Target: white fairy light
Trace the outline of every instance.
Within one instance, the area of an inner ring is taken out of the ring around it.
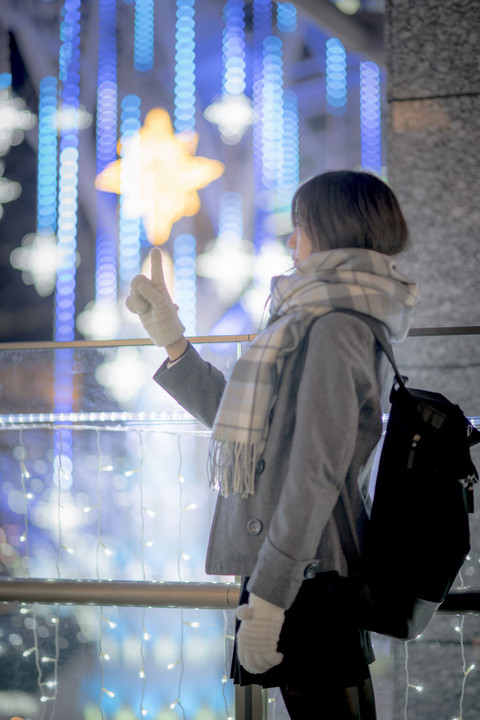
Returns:
[[[108,624],[111,629],[115,629],[117,627],[117,623],[114,622],[102,615],[102,620]]]
[[[184,508],[183,508],[182,512],[185,512],[190,511],[194,509],[196,509],[197,506],[196,503],[192,503],[190,504]]]
[[[108,547],[102,542],[100,542],[99,545],[103,550],[106,556],[109,557],[115,554],[115,551],[114,551]]]
[[[422,685],[417,685],[409,683],[408,682],[408,687],[415,690],[420,693],[423,692],[424,686]]]
[[[124,473],[125,477],[130,477],[138,472],[139,472],[140,468],[136,468],[132,470],[129,470]]]

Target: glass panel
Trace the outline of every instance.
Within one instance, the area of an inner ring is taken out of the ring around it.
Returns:
[[[166,355],[156,347],[138,347],[0,351],[2,402],[0,410],[0,570],[4,576],[183,581],[233,580],[205,575],[203,565],[215,495],[209,489],[205,471],[209,433],[150,379]],[[231,611],[28,605],[0,605],[0,720],[9,720],[13,715],[39,720],[68,717],[74,720],[128,720],[142,716],[163,720],[186,717],[193,720],[215,720],[234,716],[232,685],[227,681],[233,618]],[[479,617],[438,616],[421,638],[408,644],[375,636],[376,663],[372,666],[379,716],[384,720],[476,717],[480,710],[477,690]],[[458,337],[412,337],[394,348],[401,371],[409,377],[409,385],[439,391],[458,403],[467,415],[478,419],[478,336]],[[478,514],[472,517],[472,551],[456,584],[480,586],[480,532]],[[202,355],[228,374],[242,347],[224,343],[198,346]],[[73,384],[71,408],[59,407],[59,376],[54,367],[70,367]],[[279,693],[269,692],[268,717],[275,720],[286,718]],[[474,450],[475,461],[480,464],[479,449]]]
[[[206,458],[209,432],[150,379],[165,355],[154,347],[97,349],[5,351],[0,356],[4,391],[0,424],[0,552],[2,574],[16,577],[178,581],[213,581],[204,571],[204,559],[215,498],[206,480]],[[231,612],[199,610],[2,605],[0,611],[0,720],[9,717],[126,720],[142,716],[161,719],[184,717],[211,720],[233,716],[233,688],[227,683],[226,624]],[[70,362],[74,384],[72,412],[58,412],[54,393],[55,362]],[[218,366],[228,370],[238,354],[235,343],[209,351]]]
[[[232,686],[224,681],[226,672],[225,634],[226,612],[209,610],[153,609],[75,606],[26,606],[2,605],[0,611],[0,720],[9,720],[14,715],[33,720],[39,718],[63,720],[134,720],[142,717],[164,720],[186,717],[198,720],[223,720],[234,715]]]

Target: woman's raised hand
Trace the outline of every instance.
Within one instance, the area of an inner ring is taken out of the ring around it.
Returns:
[[[162,253],[158,247],[151,250],[151,279],[141,274],[134,277],[131,283],[130,292],[126,300],[126,306],[133,313],[138,315],[147,333],[156,345],[163,347],[172,345],[182,338],[185,329],[178,316],[178,309],[171,299],[166,286],[163,272]]]

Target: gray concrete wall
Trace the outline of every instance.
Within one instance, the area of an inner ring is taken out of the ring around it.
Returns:
[[[420,282],[421,296],[413,317],[413,327],[464,326],[480,325],[480,21],[480,0],[447,0],[441,3],[430,0],[386,0],[386,39],[388,98],[388,174],[390,184],[398,196],[411,230],[412,246],[401,263],[401,267]],[[455,630],[460,618],[438,617],[420,641],[410,644],[410,683],[424,686],[421,694],[410,688],[408,717],[426,720],[449,720],[455,717],[471,720],[480,717],[479,660],[480,617],[469,616],[464,619],[461,633]],[[460,405],[467,415],[480,417],[480,335],[467,337],[410,338],[395,349],[400,366],[410,378],[410,384],[442,392]],[[480,488],[476,487],[477,512],[472,521],[472,552],[463,569],[461,583],[480,586]],[[394,654],[396,689],[392,719],[403,719],[405,695],[404,648],[398,645]],[[463,657],[467,666],[476,662],[478,667],[464,678]],[[480,453],[475,451],[475,460],[480,466]],[[464,679],[463,707],[460,707]]]
[[[480,299],[478,279],[480,263],[480,3],[476,0],[436,2],[432,0],[388,0],[386,10],[386,41],[389,138],[388,153],[389,180],[399,197],[411,228],[414,247],[409,264],[421,284],[422,294],[415,316],[415,323],[425,325],[480,325]]]

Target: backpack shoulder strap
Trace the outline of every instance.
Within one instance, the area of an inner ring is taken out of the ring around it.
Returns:
[[[397,366],[392,347],[387,335],[385,327],[386,327],[381,321],[377,320],[366,314],[350,310],[336,310],[334,311],[353,315],[357,317],[369,326],[377,341],[387,357],[394,371],[397,382],[403,387],[405,386],[405,381]]]

